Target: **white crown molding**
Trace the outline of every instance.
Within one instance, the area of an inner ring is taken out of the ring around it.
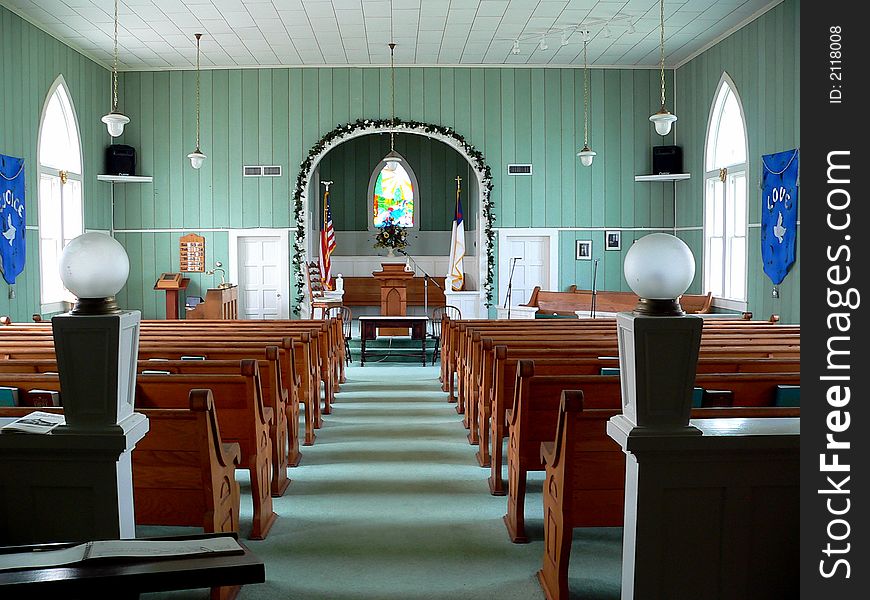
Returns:
[[[428,64],[396,64],[395,68],[448,68],[471,69],[563,69],[582,70],[584,65],[564,64],[441,64],[436,63]],[[304,65],[282,64],[264,64],[262,65],[207,66],[201,66],[202,71],[240,70],[261,69],[342,69],[354,68],[367,69],[389,69],[391,65],[369,64],[308,64]],[[590,65],[590,70],[659,70],[661,65]],[[124,68],[119,64],[119,73],[178,71],[194,71],[195,67],[158,67]],[[666,70],[675,71],[677,67],[665,66]]]

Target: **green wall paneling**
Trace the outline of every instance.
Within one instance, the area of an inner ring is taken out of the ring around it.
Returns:
[[[48,90],[59,74],[64,76],[77,116],[82,149],[83,166],[84,226],[89,229],[109,229],[110,186],[96,180],[96,175],[104,171],[104,149],[110,139],[100,119],[109,109],[110,74],[107,70],[25,21],[9,10],[0,5],[0,80],[6,82],[0,94],[0,153],[25,159],[25,185],[27,257],[25,268],[15,283],[15,299],[8,299],[8,287],[4,280],[0,288],[0,314],[9,316],[15,321],[29,321],[32,314],[40,312],[40,288],[38,242],[38,169],[37,154],[39,122]]]
[[[458,174],[463,180],[461,198],[466,221],[466,229],[473,229],[476,224],[477,201],[469,196],[469,181],[474,175],[464,158],[444,143],[413,134],[396,134],[395,139],[396,150],[405,157],[418,179],[420,226],[423,231],[451,231],[455,201],[455,178]],[[336,231],[367,231],[369,222],[368,205],[369,182],[374,170],[390,149],[389,135],[374,134],[353,139],[339,145],[325,156],[319,165],[320,181],[331,179],[334,183],[330,190],[330,202]],[[320,202],[324,189],[318,190],[317,215],[321,214]]]
[[[766,318],[773,313],[779,314],[784,322],[800,322],[799,280],[801,263],[798,259],[781,286],[779,299],[772,299],[772,284],[763,272],[760,256],[758,223],[761,217],[761,155],[793,148],[800,146],[800,36],[800,0],[786,0],[677,70],[677,142],[683,149],[685,170],[693,175],[691,180],[677,184],[677,227],[698,227],[703,225],[703,198],[704,146],[710,107],[723,72],[727,72],[734,82],[743,105],[749,148],[749,212],[749,234],[748,309],[758,318]],[[703,235],[687,238],[700,263],[703,249]],[[702,289],[698,274],[692,288]]]

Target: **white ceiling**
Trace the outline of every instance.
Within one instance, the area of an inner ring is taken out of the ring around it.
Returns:
[[[202,32],[202,67],[346,65],[389,65],[388,41],[394,38],[396,65],[583,65],[583,39],[576,26],[590,31],[589,64],[597,66],[657,66],[659,62],[659,0],[119,0],[119,57],[121,70],[192,68],[196,61],[194,33]],[[111,65],[114,0],[0,0],[1,4],[100,63]],[[667,66],[676,66],[728,32],[782,0],[665,0]],[[514,40],[520,39],[520,54],[513,54]],[[611,20],[609,36],[601,23]],[[541,50],[542,36],[549,48]]]

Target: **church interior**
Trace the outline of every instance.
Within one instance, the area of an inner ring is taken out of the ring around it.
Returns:
[[[0,0],[0,272],[0,596],[52,592],[87,597],[99,588],[150,598],[441,599],[789,598],[797,595],[800,338],[800,0]],[[98,576],[85,559],[74,569],[14,566],[15,548],[133,538],[195,542],[197,557],[111,559]],[[12,424],[36,410],[48,436],[20,435]],[[215,540],[237,545],[202,556]],[[28,505],[34,520],[16,517]]]

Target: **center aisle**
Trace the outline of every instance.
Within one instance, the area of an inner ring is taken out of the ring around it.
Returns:
[[[427,367],[350,367],[330,415],[325,418],[314,446],[304,448],[302,465],[289,471],[292,482],[284,497],[274,500],[279,519],[265,542],[245,541],[266,563],[267,583],[243,588],[241,598],[296,598],[308,600],[514,599],[521,600],[544,598],[535,576],[543,555],[540,494],[530,494],[528,512],[533,543],[521,545],[510,544],[501,518],[505,511],[505,499],[490,497],[485,479],[488,472],[476,465],[461,419],[440,389],[437,368]],[[575,539],[572,578],[577,565],[594,571],[577,574],[585,581],[583,587],[597,598],[618,598],[619,530],[588,530],[581,545]]]

